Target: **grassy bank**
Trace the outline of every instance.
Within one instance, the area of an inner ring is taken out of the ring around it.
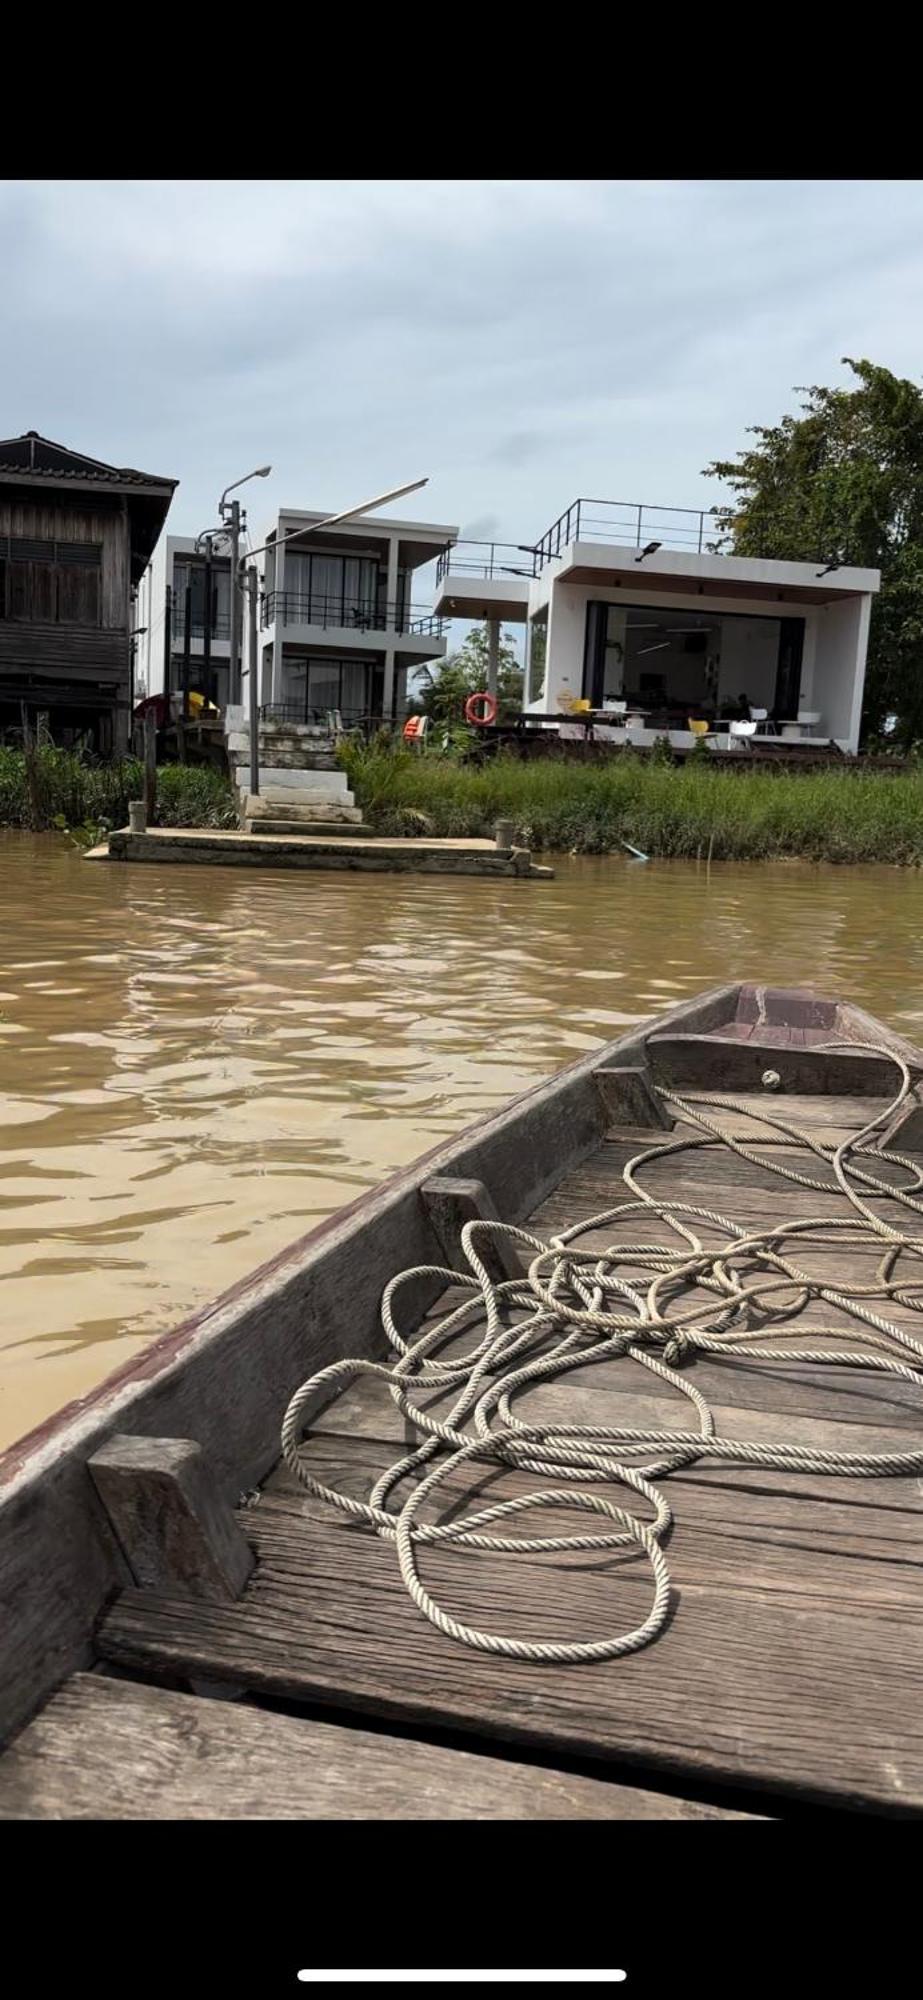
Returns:
[[[677,767],[622,755],[605,762],[525,761],[503,755],[480,769],[433,757],[349,745],[341,754],[366,817],[384,834],[426,831],[441,836],[490,836],[499,817],[513,820],[519,841],[535,850],[597,854],[614,853],[625,839],[652,856],[735,858],[797,857],[842,862],[920,863],[923,859],[923,770],[895,775],[853,767],[809,771],[729,770],[696,759]]]
[[[44,745],[35,753],[34,776],[30,787],[24,752],[0,747],[0,825],[40,830],[58,825],[76,829],[126,825],[129,801],[143,796],[143,766],[131,757],[119,763],[93,765],[69,752]],[[157,772],[157,825],[221,827],[237,824],[229,781],[219,772],[204,766],[164,765]]]

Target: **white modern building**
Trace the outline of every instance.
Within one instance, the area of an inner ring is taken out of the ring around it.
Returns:
[[[534,546],[456,543],[439,560],[434,610],[441,618],[495,620],[526,625],[526,713],[565,718],[576,700],[610,713],[613,731],[642,746],[667,733],[678,749],[696,742],[689,721],[709,724],[710,745],[735,750],[764,738],[831,742],[853,755],[858,748],[870,612],[880,572],[813,561],[786,562],[718,554],[708,546],[716,525],[710,513],[578,500]],[[756,731],[746,736],[730,723],[756,717]]]
[[[456,527],[364,515],[319,532],[317,524],[330,516],[322,510],[283,510],[258,539],[266,548],[257,559],[261,574],[260,624],[258,642],[260,710],[276,719],[320,723],[333,710],[348,724],[363,718],[400,719],[406,708],[408,674],[446,653],[442,619],[432,610],[431,590],[417,584],[418,575],[438,559],[458,535]],[[242,699],[246,711],[249,703],[249,657],[245,646]]]
[[[211,688],[203,687],[206,658],[205,616],[206,564],[204,551],[189,537],[162,535],[138,587],[135,616],[135,650],[134,673],[136,691],[151,695],[163,693],[167,671],[172,695],[183,691],[185,666],[186,591],[189,587],[189,688],[208,694],[222,709],[229,699],[230,591],[230,559],[227,553],[212,552],[209,575],[211,612],[208,650]]]

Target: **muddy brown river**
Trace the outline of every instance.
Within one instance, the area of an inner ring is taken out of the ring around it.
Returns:
[[[88,863],[60,837],[0,833],[0,1446],[92,1386],[148,1340],[249,1272],[325,1215],[444,1137],[638,1019],[731,976],[810,983],[857,1002],[923,1043],[923,882],[917,872],[869,868],[559,860],[554,883],[318,875]]]

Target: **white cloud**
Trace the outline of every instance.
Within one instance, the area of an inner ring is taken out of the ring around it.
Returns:
[[[97,455],[180,477],[171,522],[179,532],[201,528],[229,477],[268,457],[276,471],[262,504],[347,505],[360,492],[430,472],[426,510],[441,520],[494,519],[498,536],[531,540],[579,493],[708,506],[717,494],[699,475],[708,460],[734,452],[750,423],[775,421],[794,404],[793,383],[844,380],[839,357],[866,354],[904,374],[919,375],[923,325],[923,185],[918,182],[412,181],[0,182],[0,245],[7,285],[0,335],[0,435],[35,427]]]

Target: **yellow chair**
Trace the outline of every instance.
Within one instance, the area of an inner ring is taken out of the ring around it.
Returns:
[[[708,735],[711,726],[708,721],[699,719],[687,718],[687,727],[696,737],[703,738]]]

